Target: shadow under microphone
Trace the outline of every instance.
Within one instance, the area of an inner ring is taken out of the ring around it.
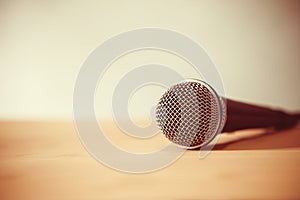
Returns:
[[[263,128],[274,128],[278,130],[290,128],[296,125],[300,119],[300,113],[294,114],[290,114],[282,110],[277,110],[251,104],[244,103],[220,97],[214,89],[208,84],[202,81],[190,79],[177,84],[169,88],[160,99],[156,108],[156,119],[158,126],[165,136],[173,143],[181,147],[189,149],[194,149],[209,144],[218,133],[225,132],[231,132],[244,129]]]

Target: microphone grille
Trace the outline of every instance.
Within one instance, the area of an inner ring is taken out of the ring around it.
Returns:
[[[156,119],[158,126],[167,139],[179,146],[190,149],[197,148],[210,142],[218,132],[222,124],[222,105],[221,100],[217,94],[209,85],[204,82],[196,80],[187,80],[189,81],[182,82],[173,86],[166,91],[160,99],[156,109]]]

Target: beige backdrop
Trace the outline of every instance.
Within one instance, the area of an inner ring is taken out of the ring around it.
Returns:
[[[300,5],[298,1],[188,1],[184,0],[170,1],[160,1],[156,0],[144,1],[133,0],[119,1],[78,1],[56,0],[48,1],[22,0],[0,1],[0,95],[0,119],[7,119],[68,119],[72,118],[72,97],[74,84],[81,65],[94,48],[113,35],[133,29],[144,27],[158,27],[172,29],[187,35],[191,37],[205,48],[216,65],[223,78],[227,96],[246,101],[286,108],[290,110],[300,110],[299,76],[300,72]],[[175,56],[153,51],[144,51],[125,56],[116,62],[103,80],[105,87],[98,90],[96,97],[96,112],[105,117],[110,117],[110,109],[107,105],[110,101],[113,89],[119,78],[134,66],[150,62],[166,64],[174,68],[188,78],[195,76],[195,72],[185,63]],[[131,115],[139,118],[147,116],[149,109],[163,92],[162,88],[147,88],[140,89],[133,97],[129,107]]]

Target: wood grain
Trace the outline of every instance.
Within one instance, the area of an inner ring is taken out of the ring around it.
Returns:
[[[134,175],[119,172],[104,166],[92,158],[82,146],[72,122],[39,122],[1,121],[0,126],[0,199],[15,199],[300,199],[299,187],[300,183],[300,127],[278,132],[269,132],[263,133],[259,130],[247,131],[221,135],[218,143],[206,159],[198,159],[199,152],[195,150],[186,152],[178,161],[168,167],[153,173]],[[133,146],[133,151],[141,150],[146,151],[152,148],[161,146],[166,141],[160,142],[162,138],[158,136],[151,141],[147,141],[147,145],[138,145],[138,142],[130,142],[125,137],[110,136],[118,144],[131,144],[123,147]],[[106,125],[110,132],[118,132],[112,123],[107,122]]]

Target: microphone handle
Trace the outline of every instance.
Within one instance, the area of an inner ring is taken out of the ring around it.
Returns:
[[[300,118],[300,113],[296,114],[290,114],[280,110],[271,109],[266,107],[258,106],[227,99],[227,119],[224,127],[222,132],[230,132],[243,129],[262,128],[267,128],[272,127],[279,130],[284,129],[290,128],[296,125]]]

